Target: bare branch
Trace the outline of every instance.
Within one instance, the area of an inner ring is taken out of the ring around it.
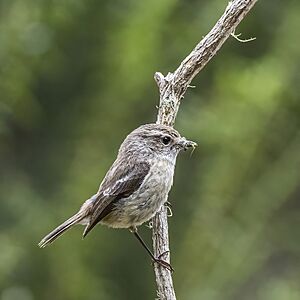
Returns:
[[[211,30],[196,46],[192,52],[186,57],[175,71],[174,73],[169,73],[165,78],[161,73],[157,72],[155,74],[155,79],[158,85],[160,93],[160,104],[157,119],[157,123],[162,123],[172,126],[174,125],[180,102],[193,78],[197,75],[217,52],[230,35],[235,32],[237,26],[257,1],[258,0],[235,0],[229,3],[224,13]]]
[[[175,121],[181,100],[182,100],[186,91],[194,77],[198,74],[216,53],[227,39],[234,33],[237,26],[258,0],[235,0],[230,2],[226,8],[224,13],[211,30],[196,46],[192,52],[184,59],[174,73],[168,73],[166,77],[161,72],[156,72],[154,77],[159,89],[160,97],[160,102],[157,119],[157,124],[165,124],[170,126],[174,126]],[[153,219],[153,232],[152,234],[154,253],[157,257],[163,254],[161,258],[170,263],[168,228],[167,215],[167,209],[164,205]],[[164,300],[175,300],[176,298],[172,279],[171,272],[165,268],[156,263],[154,268],[156,279],[159,299]]]

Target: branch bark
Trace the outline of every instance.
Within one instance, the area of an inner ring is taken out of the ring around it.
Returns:
[[[175,121],[181,100],[194,77],[198,74],[217,52],[230,35],[234,33],[236,28],[257,1],[258,0],[232,0],[227,6],[224,13],[211,30],[196,46],[190,54],[183,60],[178,68],[172,73],[168,73],[166,77],[161,72],[156,72],[154,77],[159,89],[160,97],[160,103],[157,118],[157,123],[174,126]],[[170,263],[169,241],[167,215],[167,209],[164,205],[153,219],[152,239],[153,241],[154,254],[158,257],[162,254],[161,258]],[[155,263],[154,268],[157,286],[157,293],[160,300],[176,300],[171,271]]]

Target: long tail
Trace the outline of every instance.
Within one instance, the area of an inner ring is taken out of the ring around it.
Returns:
[[[38,245],[39,245],[39,247],[43,248],[45,247],[57,239],[62,234],[73,226],[77,224],[81,221],[86,217],[86,212],[81,210],[80,211],[71,217],[63,223],[56,228],[42,239]]]

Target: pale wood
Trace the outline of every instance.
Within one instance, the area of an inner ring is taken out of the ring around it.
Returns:
[[[224,13],[211,30],[196,46],[190,54],[183,60],[178,68],[172,73],[168,73],[166,77],[161,72],[156,72],[154,77],[159,89],[160,97],[160,101],[157,118],[157,124],[165,124],[170,126],[174,126],[177,113],[182,99],[193,78],[197,75],[217,52],[230,35],[234,33],[237,26],[258,0],[235,0],[228,3]],[[170,263],[169,241],[168,230],[167,209],[164,205],[153,219],[153,225],[152,234],[154,253],[156,257],[163,255],[161,258]],[[175,292],[172,277],[172,273],[167,269],[158,264],[154,264],[154,268],[157,286],[157,294],[159,299],[164,300],[176,300]]]

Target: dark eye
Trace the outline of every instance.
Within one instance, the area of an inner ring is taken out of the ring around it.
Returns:
[[[161,142],[165,145],[168,145],[170,143],[171,139],[171,137],[169,136],[163,136],[161,140],[163,141]]]

